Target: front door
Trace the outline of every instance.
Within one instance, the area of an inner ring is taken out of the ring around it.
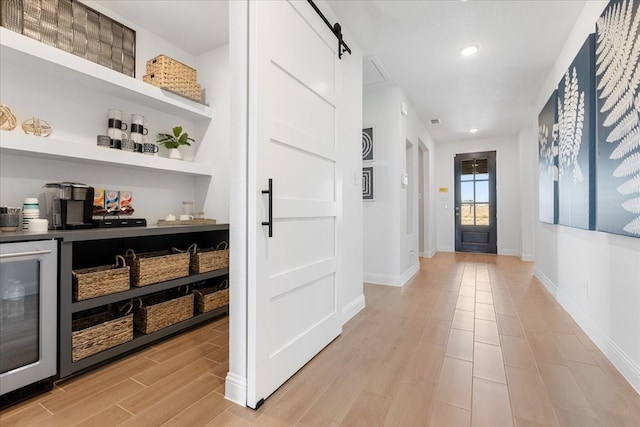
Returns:
[[[249,155],[249,200],[253,200],[255,216],[249,213],[248,258],[248,275],[247,406],[255,408],[315,355],[341,333],[341,318],[337,307],[336,248],[337,186],[336,124],[340,83],[340,65],[336,39],[307,2],[293,1],[250,1],[249,42],[249,141],[256,148]],[[255,177],[251,177],[252,164],[255,164]]]
[[[455,250],[465,252],[497,253],[496,200],[496,152],[492,152],[457,154],[454,160],[455,186]]]

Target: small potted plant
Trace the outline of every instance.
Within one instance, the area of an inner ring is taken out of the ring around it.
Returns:
[[[194,138],[190,138],[187,132],[182,132],[182,126],[177,126],[172,128],[172,134],[163,133],[159,133],[157,141],[159,145],[164,145],[169,151],[169,158],[176,159],[182,159],[182,155],[178,149],[181,145],[185,145],[190,146],[190,141],[195,142]]]

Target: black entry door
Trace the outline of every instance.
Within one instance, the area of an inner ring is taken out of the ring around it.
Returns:
[[[455,250],[465,252],[497,253],[496,200],[496,178],[495,151],[490,152],[459,154],[455,156],[454,162],[455,184],[455,237]]]

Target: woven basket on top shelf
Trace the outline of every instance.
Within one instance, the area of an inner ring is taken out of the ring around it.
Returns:
[[[179,296],[172,290],[165,292],[147,296],[139,300],[134,309],[134,326],[136,330],[145,334],[149,334],[172,325],[179,322],[192,318],[194,314],[194,295],[190,294]]]
[[[228,281],[224,280],[219,286],[209,288],[205,288],[197,290],[193,290],[193,294],[195,295],[195,302],[198,313],[203,313],[214,310],[229,304],[229,296]]]
[[[227,241],[222,241],[215,248],[205,249],[198,249],[195,243],[189,247],[188,251],[190,254],[190,270],[192,274],[197,274],[230,267],[229,266],[229,251]]]
[[[130,287],[130,267],[126,265],[124,257],[117,255],[115,265],[95,267],[75,270],[72,271],[73,281],[73,294],[75,302],[98,297],[128,290]]]
[[[125,256],[127,265],[131,267],[131,284],[137,287],[144,286],[169,280],[189,276],[189,270],[190,254],[187,252],[182,252],[175,249],[171,251],[162,251],[136,254],[132,249],[128,249]]]
[[[75,362],[100,352],[132,340],[133,338],[133,314],[128,314],[122,317],[118,317],[109,311],[72,321],[72,361]]]
[[[171,74],[165,71],[156,71],[156,72],[145,74],[142,81],[185,97],[197,102],[201,102],[201,87],[196,81],[188,80]]]
[[[197,82],[197,71],[193,68],[165,55],[160,55],[151,59],[146,62],[146,73],[149,74],[157,72],[165,72],[177,77],[193,82]]]

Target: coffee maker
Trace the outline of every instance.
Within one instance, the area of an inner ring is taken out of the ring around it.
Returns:
[[[45,193],[45,210],[49,224],[49,229],[83,229],[92,228],[92,216],[93,210],[94,188],[84,184],[68,182],[61,182],[57,183],[49,183],[44,185]]]

